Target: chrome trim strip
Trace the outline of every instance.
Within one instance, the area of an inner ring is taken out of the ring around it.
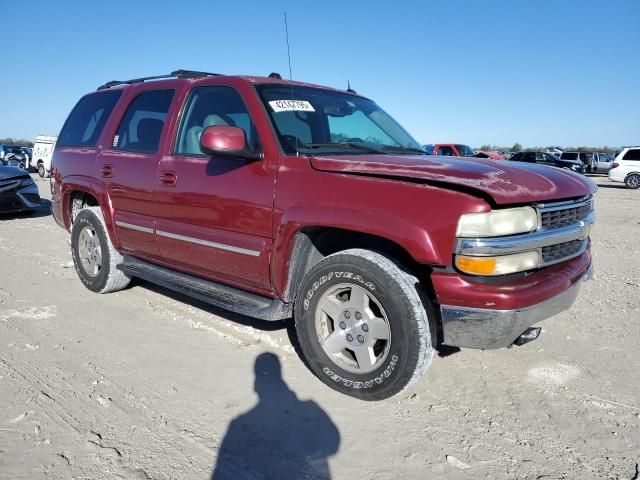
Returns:
[[[547,209],[570,208],[576,207],[589,202],[593,201],[593,195],[587,195],[587,196],[573,200],[563,201],[559,202],[545,203],[538,203],[534,205],[533,204],[534,208],[542,209],[547,210]]]
[[[125,228],[142,232],[147,233],[153,234],[154,230],[151,228],[141,226],[120,221],[115,221],[116,225]]]
[[[258,251],[237,247],[219,243],[196,238],[172,233],[164,231],[158,230],[155,232],[160,236],[188,242],[218,249],[232,252],[256,257],[261,255],[259,251]]]
[[[586,239],[589,235],[591,227],[595,220],[595,215],[592,211],[585,219],[567,227],[551,230],[545,230],[532,233],[496,238],[458,238],[455,250],[456,254],[476,256],[497,256],[536,250],[545,247],[580,239]]]

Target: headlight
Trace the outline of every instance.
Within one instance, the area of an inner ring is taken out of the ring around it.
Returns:
[[[493,275],[503,275],[535,269],[539,266],[540,259],[537,251],[530,251],[516,254],[492,257],[479,257],[457,256],[455,261],[457,268],[463,272],[474,275],[492,276]]]
[[[536,210],[531,207],[514,208],[480,213],[473,213],[463,214],[459,220],[456,235],[459,237],[488,237],[503,236],[530,232],[538,229],[538,216]]]

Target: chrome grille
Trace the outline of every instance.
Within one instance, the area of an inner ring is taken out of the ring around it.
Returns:
[[[589,197],[587,200],[577,203],[559,206],[546,206],[540,210],[541,229],[546,230],[561,228],[575,224],[586,219],[593,210],[593,201]]]
[[[570,258],[581,252],[587,240],[579,239],[545,247],[541,249],[542,262],[545,264],[554,263]]]

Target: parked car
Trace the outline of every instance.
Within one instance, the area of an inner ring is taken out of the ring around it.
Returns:
[[[563,160],[549,153],[543,152],[520,152],[513,155],[510,159],[510,161],[515,161],[533,163],[567,169],[583,174],[584,170],[583,164],[577,160]]]
[[[0,213],[33,212],[39,208],[40,204],[40,198],[36,184],[28,173],[29,172],[15,166],[10,166],[6,164],[7,160],[3,158],[0,162]]]
[[[640,188],[640,147],[627,147],[621,151],[615,159],[608,174],[609,179],[615,182],[624,182],[627,187],[632,189],[636,189]]]
[[[51,167],[51,158],[57,137],[48,135],[38,135],[35,140],[33,150],[33,160],[32,165],[41,177],[45,177],[49,175]]]
[[[55,147],[52,165],[52,212],[57,223],[71,232],[71,253],[79,279],[91,291],[105,293],[124,289],[135,276],[215,305],[264,320],[294,319],[301,350],[313,372],[326,384],[343,393],[366,400],[379,400],[400,392],[424,373],[438,345],[490,349],[533,341],[541,331],[532,325],[570,307],[591,268],[589,231],[594,219],[592,196],[597,187],[589,179],[525,164],[427,156],[421,146],[373,101],[351,92],[274,78],[218,75],[178,70],[167,76],[108,83],[81,98],[66,120]]]
[[[4,145],[4,154],[3,159],[7,161],[11,161],[12,163],[16,163],[19,168],[26,168],[26,162],[27,156],[22,152],[22,147],[14,145]]]
[[[445,156],[468,157],[474,157],[475,153],[473,149],[467,145],[461,144],[434,144],[432,150],[433,155]]]
[[[573,160],[571,161],[579,160],[583,165],[586,173],[605,173],[610,169],[612,162],[611,157],[606,154],[597,152],[563,152],[559,159],[566,160]]]
[[[478,158],[488,158],[494,160],[503,160],[505,159],[504,155],[499,152],[495,151],[477,151],[474,156]]]

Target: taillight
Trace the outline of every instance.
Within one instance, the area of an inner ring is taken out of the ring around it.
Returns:
[[[611,167],[611,169],[613,169],[619,167],[619,164],[617,163],[613,163]]]

